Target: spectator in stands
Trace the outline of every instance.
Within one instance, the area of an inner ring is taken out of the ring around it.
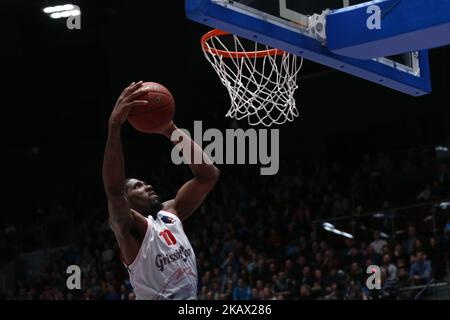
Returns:
[[[245,284],[243,279],[241,278],[239,278],[236,286],[234,287],[232,296],[233,300],[250,300],[251,298],[251,288],[246,284]]]
[[[300,288],[300,300],[312,300],[311,287],[307,285],[302,285]]]
[[[353,262],[351,266],[351,269],[349,275],[349,280],[352,281],[354,282],[352,283],[362,283],[364,276],[363,271],[360,266],[357,262]]]
[[[383,257],[383,267],[386,272],[387,280],[392,281],[396,280],[398,279],[397,268],[394,264],[391,263],[391,258],[389,254],[385,254]]]
[[[422,241],[420,239],[416,239],[414,249],[414,254],[420,251],[420,252],[424,252],[424,249]]]
[[[393,279],[393,278],[388,276],[388,272],[385,268],[381,268],[381,289],[378,298],[382,300],[391,300],[396,299],[398,294],[399,288],[398,280],[397,278]]]
[[[366,267],[367,266],[371,264],[379,265],[381,262],[381,256],[377,253],[375,252],[374,248],[370,245],[366,248],[363,258],[366,263]],[[370,259],[370,264],[368,264],[368,262]]]
[[[228,283],[228,281],[232,281],[233,285],[236,279],[236,273],[233,272],[233,268],[232,265],[228,265],[226,268],[226,273],[223,275],[221,285],[221,292],[224,292]]]
[[[432,269],[431,268],[431,262],[425,259],[426,258],[424,252],[420,251],[419,251],[415,257],[415,261],[411,264],[410,274],[410,278],[413,284],[420,285],[422,285],[428,283],[431,278]]]
[[[199,296],[198,294],[198,299],[201,300],[205,300],[207,299],[208,287],[206,286],[202,286],[200,292]]]
[[[253,288],[251,292],[251,300],[259,300],[261,299],[259,293],[259,291],[255,288]]]
[[[400,269],[399,267],[398,276],[399,286],[402,287],[406,287],[410,284],[409,275],[406,268],[405,267],[401,267]]]
[[[262,298],[264,300],[273,300],[274,298],[274,296],[272,291],[269,287],[266,286],[265,288],[264,286]]]
[[[345,266],[346,264],[348,268],[349,267],[354,263],[357,263],[358,265],[362,263],[362,257],[361,253],[356,247],[352,247],[349,252],[345,258]]]
[[[398,260],[400,260],[401,259],[406,261],[408,258],[408,257],[404,252],[402,245],[400,243],[396,243],[394,249],[393,255],[391,257],[393,262],[397,264]]]
[[[119,300],[126,300],[128,299],[128,295],[129,293],[126,288],[124,284],[120,285],[120,291],[119,296],[120,294]]]
[[[311,268],[308,266],[306,266],[303,268],[302,277],[301,283],[310,287],[313,286],[314,282],[314,279],[311,272]]]
[[[429,247],[426,256],[429,257],[431,263],[431,267],[433,271],[432,277],[436,279],[441,279],[445,276],[446,270],[446,263],[445,250],[442,245],[439,239],[435,237],[431,237],[429,241]]]
[[[409,226],[408,227],[408,236],[407,238],[404,242],[403,246],[406,253],[406,254],[411,255],[414,253],[416,241],[417,240],[416,231],[415,227],[411,225]]]
[[[383,252],[383,248],[386,244],[387,246],[387,241],[383,239],[380,238],[380,232],[378,231],[374,231],[373,234],[373,240],[370,245],[378,255],[381,255]]]
[[[326,291],[326,293],[324,297],[325,300],[336,300],[338,299],[337,288],[337,283],[334,282],[330,285],[332,286],[327,287],[325,291]]]
[[[298,278],[298,270],[294,267],[294,263],[291,259],[287,259],[286,261],[285,259],[285,269],[286,277],[290,279]]]

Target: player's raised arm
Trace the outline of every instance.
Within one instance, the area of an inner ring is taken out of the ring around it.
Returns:
[[[220,173],[203,150],[181,130],[179,129],[172,123],[163,133],[167,138],[171,139],[173,132],[179,137],[179,140],[174,142],[177,148],[187,150],[187,148],[191,148],[190,159],[184,154],[185,159],[189,165],[194,177],[183,185],[177,193],[175,199],[167,201],[164,205],[165,208],[173,210],[179,216],[181,220],[185,219],[197,209],[218,180]]]
[[[108,136],[104,156],[102,172],[104,187],[108,199],[109,221],[116,235],[120,235],[127,232],[130,228],[132,222],[130,210],[125,191],[125,176],[124,159],[121,140],[121,128],[127,117],[131,109],[136,106],[147,104],[147,101],[139,100],[134,100],[147,91],[142,87],[142,81],[137,83],[133,83],[124,90],[118,99],[109,119],[108,126]]]

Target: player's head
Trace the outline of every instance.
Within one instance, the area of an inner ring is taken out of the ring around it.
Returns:
[[[131,208],[143,214],[150,211],[151,215],[152,214],[156,213],[163,208],[159,197],[152,186],[144,181],[132,178],[126,180],[125,186],[125,190],[129,200]]]

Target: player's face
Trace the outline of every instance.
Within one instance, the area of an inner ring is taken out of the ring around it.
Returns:
[[[135,179],[131,179],[127,181],[127,194],[129,199],[131,203],[137,205],[141,207],[152,207],[156,204],[160,204],[160,199],[152,186],[143,181]]]

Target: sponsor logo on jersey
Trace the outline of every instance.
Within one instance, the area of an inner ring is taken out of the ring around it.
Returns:
[[[167,224],[171,224],[175,222],[175,219],[172,218],[167,216],[161,216],[161,220],[165,223]]]
[[[173,253],[171,254],[161,255],[163,254],[157,254],[155,260],[155,264],[158,269],[162,272],[163,272],[165,266],[181,259],[185,262],[186,262],[188,257],[192,255],[192,251],[191,249],[187,249],[187,251],[183,246],[179,246],[181,247]]]

